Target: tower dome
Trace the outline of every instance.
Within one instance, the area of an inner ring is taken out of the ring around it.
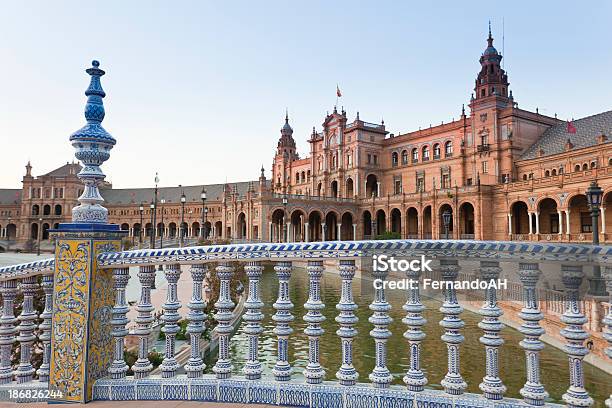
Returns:
[[[293,130],[289,124],[288,113],[289,112],[286,112],[285,123],[281,129],[281,135],[285,135],[292,136],[293,132]]]

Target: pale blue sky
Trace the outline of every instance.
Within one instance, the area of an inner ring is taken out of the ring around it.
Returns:
[[[162,185],[192,184],[257,179],[262,163],[268,172],[287,106],[301,156],[309,152],[306,140],[314,124],[319,130],[326,112],[334,107],[336,82],[345,94],[341,100],[351,120],[358,109],[363,120],[378,122],[383,117],[390,133],[406,132],[458,117],[462,103],[467,103],[479,68],[478,59],[486,44],[487,20],[492,20],[496,48],[502,51],[502,17],[505,21],[505,65],[516,101],[522,107],[565,118],[576,118],[612,109],[612,32],[610,28],[611,2],[512,2],[304,1],[235,1],[229,2],[110,1],[98,2],[5,1],[0,14],[0,133],[3,154],[0,187],[19,187],[25,163],[31,159],[35,175],[49,171],[75,157],[67,137],[85,123],[82,115],[88,78],[84,71],[95,57],[107,72],[102,82],[107,94],[105,128],[119,141],[103,169],[116,188],[151,185],[158,170]]]

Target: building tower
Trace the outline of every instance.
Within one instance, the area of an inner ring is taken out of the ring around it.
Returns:
[[[496,49],[493,45],[493,38],[491,32],[491,27],[489,22],[489,29],[487,41],[487,47],[481,56],[479,61],[481,65],[481,69],[477,77],[475,85],[475,101],[480,101],[492,97],[501,97],[500,100],[507,102],[509,90],[508,89],[509,84],[507,75],[501,66],[501,61],[503,57]]]
[[[294,161],[299,159],[295,141],[293,137],[293,130],[289,124],[288,114],[286,112],[285,123],[281,129],[281,136],[277,145],[277,151],[274,160],[272,172],[273,172],[272,179],[274,186],[273,190],[277,192],[287,192],[287,188],[290,186],[291,168],[291,163]]]

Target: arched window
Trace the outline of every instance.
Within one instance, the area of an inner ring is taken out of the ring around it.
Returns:
[[[296,172],[295,179],[297,184],[298,183],[300,182],[300,176],[299,172]]]
[[[564,170],[563,167],[560,167],[558,173],[559,175],[563,174]]]
[[[523,174],[523,177],[522,177],[525,182],[527,179],[527,174]]]
[[[590,164],[590,168],[592,169],[596,168],[596,162],[594,161],[593,160]]]
[[[404,165],[408,164],[408,154],[406,150],[403,150],[401,154],[402,158],[402,164]]]
[[[435,144],[433,148],[433,153],[434,159],[439,159],[441,151],[440,146],[439,144]]]
[[[412,157],[412,163],[417,163],[418,161],[418,152],[417,148],[413,148],[412,151],[411,155]]]
[[[557,170],[555,169],[553,169],[551,173],[552,176],[556,176],[557,174]]]
[[[575,165],[575,170],[576,172],[580,171],[580,165],[578,164]]]
[[[453,152],[453,150],[452,141],[447,141],[445,144],[445,157],[451,157]]]
[[[422,149],[422,160],[424,161],[428,161],[430,157],[430,151],[429,146],[424,146]]]
[[[588,170],[588,166],[585,162],[582,167],[583,172],[584,171]]]
[[[397,166],[398,164],[398,154],[397,152],[393,152],[392,155],[392,166]]]
[[[609,158],[608,163],[608,165],[612,165],[612,158]]]
[[[551,171],[547,170],[545,172],[545,177],[549,177],[550,176],[550,172]]]

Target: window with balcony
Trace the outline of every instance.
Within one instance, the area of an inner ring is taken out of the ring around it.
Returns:
[[[424,177],[418,177],[416,183],[416,191],[419,192],[424,192],[425,190],[425,181]]]
[[[443,174],[441,178],[441,188],[444,189],[448,189],[451,187],[451,183],[450,176],[449,174]]]
[[[451,157],[453,153],[453,150],[452,141],[447,141],[445,144],[445,157]]]
[[[397,195],[401,194],[402,192],[402,190],[401,179],[397,178],[394,181],[394,194]]]
[[[482,172],[483,174],[487,174],[488,172],[488,163],[487,161],[483,161],[482,164]]]
[[[411,155],[412,157],[412,163],[417,163],[418,161],[418,151],[415,147],[412,151]]]
[[[405,150],[403,150],[402,153],[402,165],[404,165],[408,164],[408,152]]]
[[[393,151],[391,159],[392,165],[394,167],[398,166],[399,162],[398,157],[398,153]]]
[[[434,160],[439,159],[440,159],[440,155],[441,151],[440,146],[439,144],[435,144],[433,148],[433,154]]]
[[[430,158],[430,151],[429,146],[424,146],[422,150],[422,160],[424,161],[428,161]]]

